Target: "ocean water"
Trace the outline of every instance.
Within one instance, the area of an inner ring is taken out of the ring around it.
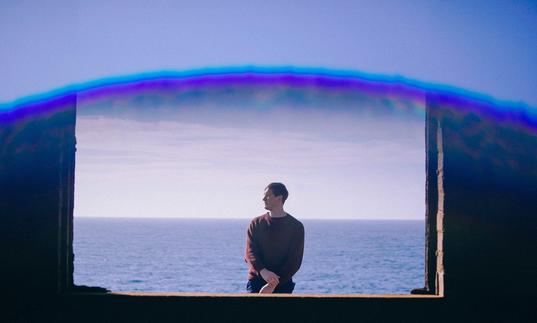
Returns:
[[[244,258],[246,228],[249,223],[249,219],[192,219],[74,218],[74,279],[76,285],[100,286],[115,291],[141,291],[238,293],[245,292],[247,268]],[[424,285],[424,221],[366,220],[301,220],[305,227],[305,248],[302,266],[294,278],[296,284],[295,293],[311,293],[334,294],[350,293],[385,294],[408,294],[410,290]]]

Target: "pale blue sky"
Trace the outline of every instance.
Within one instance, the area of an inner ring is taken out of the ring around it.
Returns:
[[[261,65],[289,65],[348,69],[391,75],[397,74],[417,80],[451,85],[491,95],[497,99],[523,101],[537,107],[537,3],[533,1],[220,1],[83,1],[77,0],[25,1],[5,0],[0,3],[0,102],[7,102],[20,97],[106,76],[113,76],[162,69],[180,70],[193,68],[250,64]]]
[[[168,69],[174,70],[243,65],[316,67],[353,70],[376,74],[399,75],[416,80],[454,86],[490,95],[500,100],[521,101],[537,107],[537,1],[151,1],[85,1],[77,0],[26,1],[4,0],[0,4],[0,103],[64,86],[105,77]],[[267,130],[248,131],[232,125],[226,128],[175,121],[153,124],[150,132],[145,124],[130,120],[115,120],[104,115],[100,118],[78,118],[78,138],[76,215],[177,216],[253,217],[262,211],[260,199],[263,187],[269,180],[283,180],[293,189],[289,207],[300,217],[326,217],[397,218],[424,218],[424,156],[422,124],[361,123],[362,128],[391,136],[364,138],[355,132],[355,142],[347,145],[328,140],[310,138],[308,133],[294,133],[286,143],[289,149],[278,152],[286,158],[294,158],[288,169],[279,173],[262,172],[263,161],[250,159],[260,154],[256,139],[267,137]],[[206,140],[189,150],[181,145],[180,154],[168,152],[172,142],[180,142],[181,131],[191,130],[187,137],[193,140],[200,137],[199,126],[216,137],[225,136],[230,142]],[[215,179],[225,180],[242,169],[239,178],[241,199],[217,194],[227,187],[214,185]],[[311,166],[312,174],[302,174],[297,171],[312,151],[329,151]],[[347,176],[344,168],[328,176],[319,176],[342,160],[363,171]],[[203,184],[196,193],[175,194],[179,180]],[[222,148],[240,141],[247,150],[247,155],[225,155]],[[327,196],[325,191],[311,190],[322,182],[345,194]],[[229,173],[211,164],[211,160],[223,156],[228,157]],[[245,159],[260,168],[240,168]],[[402,133],[414,134],[406,141],[398,141]],[[111,160],[122,165],[122,171],[106,163]],[[135,145],[122,150],[125,139]],[[363,156],[370,156],[374,162],[364,163]],[[394,151],[401,158],[393,162]],[[178,203],[189,208],[178,209]],[[332,165],[322,164],[331,159]],[[313,176],[306,182],[305,175]]]
[[[388,107],[383,100],[349,105],[348,97],[335,96],[320,106],[296,106],[294,99],[286,102],[258,88],[260,101],[237,106],[222,98],[203,99],[206,104],[170,105],[165,101],[155,107],[159,115],[148,120],[137,116],[135,111],[152,108],[125,99],[99,104],[100,109],[87,113],[88,104],[80,104],[77,122],[77,156],[76,165],[75,216],[168,217],[217,218],[251,218],[264,212],[262,198],[264,187],[271,181],[283,181],[291,193],[286,204],[287,211],[299,218],[424,219],[425,173],[424,122],[422,113],[402,112]],[[373,115],[363,112],[368,108],[381,113]],[[424,104],[422,100],[415,103],[421,112]],[[312,102],[311,89],[304,102]],[[113,117],[109,111],[116,111]]]

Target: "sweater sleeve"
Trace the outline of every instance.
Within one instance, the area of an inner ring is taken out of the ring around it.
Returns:
[[[261,260],[259,247],[256,239],[255,234],[256,225],[255,221],[252,221],[249,226],[247,232],[245,260],[253,269],[259,273],[265,266]]]
[[[296,233],[294,237],[290,246],[288,255],[287,260],[283,266],[279,274],[280,285],[290,280],[293,276],[299,269],[301,265],[303,257],[304,245],[304,227],[301,222],[297,227]]]

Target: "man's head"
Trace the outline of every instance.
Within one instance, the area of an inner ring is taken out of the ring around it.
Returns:
[[[288,192],[284,184],[275,182],[276,183],[270,183],[265,189],[265,193],[263,199],[265,203],[265,209],[270,211],[277,210],[283,208],[283,204],[284,204],[288,196]]]

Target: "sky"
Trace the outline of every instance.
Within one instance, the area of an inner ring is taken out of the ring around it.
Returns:
[[[321,100],[323,89],[303,94],[298,98],[284,99],[270,86],[262,86],[253,92],[259,100],[252,100],[250,94],[238,93],[236,98],[206,93],[196,102],[160,99],[137,93],[132,100],[123,98],[78,104],[75,202],[75,216],[226,218],[251,218],[264,212],[262,199],[265,186],[271,182],[284,182],[290,193],[284,209],[299,218],[322,219],[424,219],[425,191],[424,101],[420,99],[407,103],[418,108],[410,111],[400,111],[386,104],[386,100],[357,100],[353,104],[343,92]],[[149,109],[151,119],[136,112]],[[143,101],[152,102],[151,108],[146,105]],[[242,100],[247,103],[236,105]]]
[[[162,70],[180,71],[199,68],[249,65],[315,67],[356,71],[391,76],[399,75],[412,80],[453,86],[488,95],[500,100],[517,101],[537,107],[537,2],[533,1],[214,1],[17,1],[5,0],[0,3],[0,103],[70,85],[108,77]],[[304,130],[283,137],[271,136],[270,128],[245,129],[239,114],[233,124],[224,127],[211,117],[186,123],[182,120],[147,121],[112,117],[104,109],[101,115],[79,116],[77,128],[78,147],[75,216],[144,216],[251,217],[262,211],[260,199],[264,185],[276,179],[286,182],[292,191],[287,207],[301,217],[400,218],[424,219],[424,168],[423,123],[400,120],[349,118],[356,123],[331,122],[332,132],[345,131],[352,141],[346,143]],[[262,159],[251,160],[252,156],[265,156],[258,146],[259,141],[265,142],[284,158],[292,160],[287,169],[276,173],[267,172]],[[313,126],[324,119],[286,114],[282,117]],[[238,199],[226,186],[214,184],[232,178],[242,185]],[[323,181],[338,189],[339,195],[310,189]],[[305,158],[309,160],[311,183],[308,187],[300,170]],[[180,179],[195,186],[197,191],[176,191]],[[199,141],[170,153],[171,143]],[[407,190],[395,189],[393,177],[406,184]],[[228,169],[212,163],[224,155]],[[354,128],[369,129],[371,136],[364,140],[364,132],[351,132]],[[237,148],[240,141],[243,155],[223,153]],[[312,158],[311,151],[329,151],[321,158]],[[345,168],[368,170],[349,176]],[[403,157],[395,163],[389,159],[394,152]],[[135,146],[124,149],[125,135]],[[343,118],[336,113],[327,117],[334,121]],[[363,155],[378,161],[364,164]],[[245,158],[257,167],[244,167]],[[387,175],[379,171],[381,165],[390,170]],[[337,167],[341,158],[346,161],[345,167]],[[119,163],[124,171],[114,168]]]
[[[165,69],[181,70],[195,68],[246,65],[279,66],[284,65],[348,69],[377,74],[398,75],[421,81],[450,85],[489,95],[501,100],[522,101],[537,107],[537,65],[537,1],[253,1],[239,0],[222,2],[210,1],[136,1],[86,1],[74,0],[28,1],[2,0],[0,4],[0,102],[6,102],[28,95],[98,78]]]

